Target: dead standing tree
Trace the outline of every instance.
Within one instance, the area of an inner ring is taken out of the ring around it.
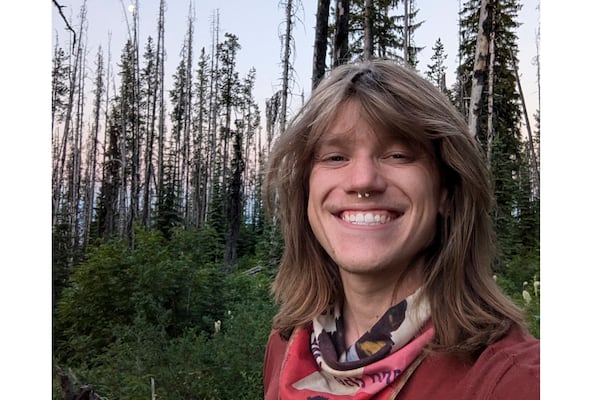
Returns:
[[[491,167],[492,154],[494,134],[493,116],[494,114],[494,74],[495,52],[495,37],[494,20],[495,10],[494,10],[493,1],[488,17],[491,21],[490,25],[491,25],[488,48],[489,48],[488,77],[487,115],[487,159],[488,167]]]
[[[65,6],[60,5],[56,0],[53,0],[53,3],[58,10],[59,13],[65,24],[67,29],[71,31],[73,35],[72,47],[72,51],[75,51],[75,47],[77,42],[77,34],[74,29],[70,26],[69,22],[65,16],[62,10]]]
[[[318,3],[316,19],[315,35],[313,61],[312,82],[312,89],[316,88],[325,73],[328,35],[328,24],[330,0],[319,0]]]
[[[72,124],[75,101],[76,86],[78,85],[80,72],[79,69],[81,63],[80,60],[83,53],[83,49],[80,42],[72,44],[75,52],[75,58],[72,64],[71,73],[68,90],[68,100],[65,112],[63,131],[58,157],[54,162],[52,178],[53,205],[52,212],[52,225],[56,226],[58,222],[58,217],[61,205],[64,179],[64,173],[67,156],[67,146],[72,134]],[[80,13],[79,37],[81,37],[86,16],[86,4],[84,1]]]
[[[292,40],[293,18],[293,0],[287,0],[285,4],[286,14],[285,29],[285,33],[283,37],[283,58],[282,63],[283,67],[282,76],[281,107],[279,132],[282,133],[286,127],[287,121],[287,110],[289,86],[291,68]]]
[[[482,0],[481,4],[478,27],[478,34],[476,42],[476,48],[472,78],[472,83],[470,100],[468,118],[468,123],[469,133],[476,138],[480,118],[482,94],[485,83],[485,75],[487,68],[489,52],[489,41],[488,36],[489,32],[490,16],[489,12],[490,4],[490,0]]]
[[[365,0],[364,23],[364,60],[371,60],[373,53],[373,19],[374,13],[373,4],[373,0]]]
[[[334,54],[333,67],[347,63],[349,59],[349,22],[350,0],[336,0],[336,17],[333,56]]]

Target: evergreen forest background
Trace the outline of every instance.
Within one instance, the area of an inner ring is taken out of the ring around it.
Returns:
[[[53,399],[71,399],[85,392],[102,399],[262,399],[262,364],[266,342],[275,308],[269,292],[283,247],[277,221],[265,214],[261,195],[263,172],[272,142],[285,127],[290,117],[289,98],[293,67],[293,27],[297,22],[298,0],[275,1],[272,7],[282,13],[281,87],[264,104],[264,113],[254,97],[256,70],[239,71],[235,60],[241,46],[235,33],[219,31],[218,12],[212,14],[212,41],[206,45],[193,42],[194,20],[190,16],[175,71],[165,71],[165,0],[159,1],[155,35],[139,37],[136,8],[132,9],[129,33],[119,56],[86,47],[87,12],[85,0],[75,20],[64,17],[62,28],[69,30],[69,42],[55,42],[52,60],[52,290]],[[457,29],[460,33],[459,64],[456,71],[447,72],[445,50],[441,39],[431,44],[415,43],[414,33],[424,22],[419,19],[418,0],[318,0],[316,21],[305,21],[306,26],[315,25],[313,85],[334,66],[360,58],[383,57],[416,67],[418,53],[426,45],[433,48],[432,61],[418,70],[452,100],[469,121],[475,116],[474,132],[483,146],[494,181],[496,207],[492,215],[498,238],[498,256],[493,270],[499,286],[525,310],[532,333],[539,338],[539,154],[540,130],[538,109],[532,122],[528,120],[518,72],[519,60],[516,31],[522,6],[519,0],[462,0]],[[456,74],[455,85],[446,88],[446,73]],[[486,60],[482,69],[473,65],[476,58]],[[481,39],[489,44],[482,54]],[[62,12],[60,0],[52,3]]]

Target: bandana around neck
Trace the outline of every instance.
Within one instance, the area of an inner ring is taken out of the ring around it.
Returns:
[[[312,325],[296,329],[290,339],[280,376],[280,399],[299,399],[339,400],[346,399],[393,399],[422,359],[422,349],[433,337],[433,327],[427,322],[430,316],[429,304],[425,301],[415,302],[418,291],[406,299],[388,309],[372,328],[346,350],[344,340],[344,330],[340,310],[336,307],[314,319]]]

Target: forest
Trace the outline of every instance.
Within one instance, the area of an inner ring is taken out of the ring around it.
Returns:
[[[131,399],[262,399],[262,365],[266,341],[276,307],[270,296],[270,284],[277,271],[282,242],[277,219],[265,212],[262,194],[263,173],[271,145],[290,120],[290,85],[293,66],[293,30],[301,0],[272,1],[284,22],[281,38],[281,87],[262,105],[254,98],[256,70],[240,71],[236,63],[241,44],[235,32],[221,32],[217,9],[211,17],[211,41],[207,44],[194,43],[194,18],[185,21],[187,32],[173,71],[165,69],[165,0],[160,0],[154,35],[140,37],[135,0],[127,39],[117,58],[102,49],[87,49],[87,1],[83,1],[76,19],[66,17],[60,0],[52,0],[62,19],[58,28],[68,30],[69,41],[53,44],[51,97],[52,205],[52,329],[53,399]],[[497,255],[494,266],[495,281],[524,310],[532,333],[539,338],[540,135],[539,108],[530,122],[519,73],[518,29],[521,0],[462,0],[456,18],[460,61],[456,71],[448,71],[444,43],[438,38],[429,64],[420,66],[423,74],[456,105],[483,147],[493,179],[496,201],[492,217],[497,235]],[[415,42],[414,34],[422,25],[417,0],[315,0],[318,12],[305,25],[314,27],[313,88],[334,66],[360,59],[387,58],[414,68],[423,45]],[[455,84],[446,87],[447,74],[455,74]]]

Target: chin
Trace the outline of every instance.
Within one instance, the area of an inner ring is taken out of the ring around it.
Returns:
[[[336,261],[336,263],[340,269],[350,273],[357,274],[368,274],[379,273],[383,271],[391,269],[391,267],[386,263],[384,263],[379,260],[359,260],[353,259],[355,260],[342,260]]]

